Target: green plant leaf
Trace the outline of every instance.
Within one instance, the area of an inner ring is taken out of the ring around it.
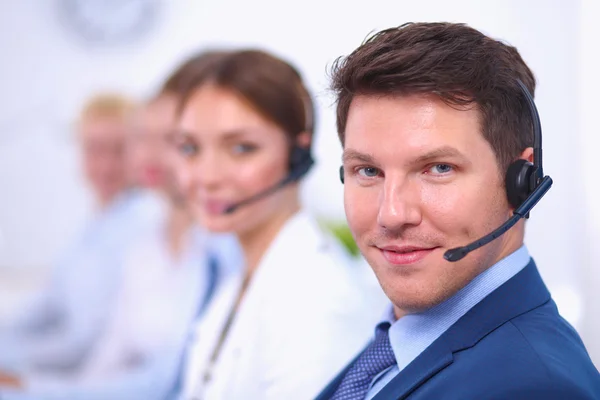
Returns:
[[[359,256],[360,252],[357,245],[347,224],[345,221],[333,220],[326,219],[322,218],[319,222],[321,226],[335,236],[351,255],[355,257]]]

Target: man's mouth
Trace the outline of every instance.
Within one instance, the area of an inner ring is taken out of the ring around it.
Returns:
[[[432,246],[404,245],[400,246],[392,245],[387,245],[385,246],[377,246],[386,260],[390,263],[396,265],[411,265],[417,263],[426,257],[438,247]]]

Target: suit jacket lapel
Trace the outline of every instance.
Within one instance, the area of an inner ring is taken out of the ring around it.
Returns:
[[[444,341],[437,340],[422,353],[376,395],[373,400],[385,400],[405,398],[411,391],[445,368],[453,362],[453,357],[452,352]]]
[[[468,312],[435,341],[378,393],[373,400],[391,400],[404,399],[417,388],[433,376],[441,371],[453,362],[453,353],[473,346],[485,336],[509,320],[540,306],[550,300],[550,295],[541,278],[532,259],[529,264],[520,272],[485,298]],[[319,399],[328,399],[323,397]]]

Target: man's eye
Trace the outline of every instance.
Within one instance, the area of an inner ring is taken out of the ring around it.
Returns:
[[[436,164],[429,169],[428,172],[435,175],[441,175],[446,174],[452,171],[453,167],[447,164]]]
[[[362,167],[357,170],[358,174],[365,177],[375,177],[380,174],[379,173],[379,169],[372,167]]]

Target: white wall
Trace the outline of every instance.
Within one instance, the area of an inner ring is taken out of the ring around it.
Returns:
[[[590,352],[594,358],[596,365],[600,367],[600,318],[600,247],[600,188],[598,174],[598,155],[597,150],[600,145],[598,122],[598,111],[600,107],[600,58],[598,54],[600,35],[600,25],[597,21],[600,17],[600,3],[596,0],[583,0],[580,12],[581,17],[579,49],[579,72],[578,74],[580,135],[572,135],[577,138],[577,151],[571,154],[572,159],[581,160],[577,170],[586,182],[583,191],[573,194],[582,197],[585,201],[585,229],[584,236],[579,238],[580,242],[579,247],[584,255],[583,270],[583,283],[582,289],[586,308],[586,317],[581,326],[581,332]]]
[[[592,194],[583,184],[585,175],[574,172],[585,170],[592,180],[595,166],[589,140],[592,135],[591,108],[585,116],[578,111],[581,101],[593,99],[598,90],[588,90],[574,78],[580,74],[596,79],[594,69],[586,68],[579,54],[590,56],[598,44],[582,33],[584,28],[598,37],[598,29],[589,15],[598,4],[593,0],[573,1],[554,0],[454,1],[424,1],[372,0],[360,3],[339,0],[291,2],[273,0],[163,1],[161,17],[153,31],[143,39],[109,46],[86,46],[56,20],[56,1],[0,1],[0,75],[2,82],[0,99],[0,266],[35,267],[46,265],[85,216],[88,204],[77,170],[77,159],[70,132],[70,123],[82,101],[97,89],[116,88],[138,96],[147,93],[185,56],[207,46],[254,46],[273,51],[295,63],[303,72],[319,101],[319,126],[316,149],[319,166],[306,183],[304,196],[308,205],[319,213],[343,218],[342,187],[336,182],[340,151],[336,136],[332,99],[327,93],[327,68],[336,57],[350,52],[372,31],[410,21],[462,21],[517,46],[537,76],[539,84],[536,98],[544,130],[545,171],[555,179],[554,187],[534,211],[528,224],[527,243],[563,312],[582,331],[594,329],[586,322],[593,318],[591,301],[599,302],[592,294],[600,286],[586,286],[592,274],[597,277],[584,243],[587,233],[600,226],[600,217],[590,218],[595,203],[590,201]],[[599,340],[587,334],[588,342]]]

